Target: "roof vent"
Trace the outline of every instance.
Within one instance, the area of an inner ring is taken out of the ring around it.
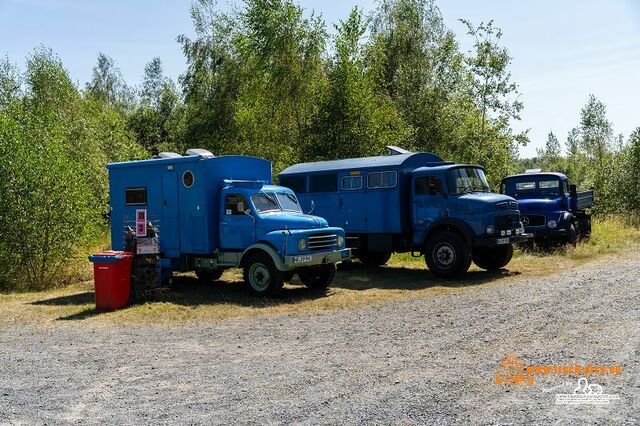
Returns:
[[[385,147],[388,149],[388,155],[396,155],[407,154],[411,154],[412,152],[396,146],[389,146],[391,145]]]
[[[214,156],[210,151],[203,149],[199,149],[191,148],[193,149],[188,149],[186,152],[187,156],[195,156],[210,157],[214,157]]]
[[[161,152],[156,156],[159,158],[177,158],[181,157],[181,155],[177,153],[173,152]]]
[[[538,168],[534,169],[528,169],[524,172],[527,174],[531,174],[538,173],[542,172],[542,169]]]

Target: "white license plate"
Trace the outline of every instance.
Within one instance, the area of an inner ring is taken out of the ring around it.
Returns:
[[[504,244],[509,244],[510,241],[509,238],[498,238],[497,240],[497,244],[499,245]]]
[[[295,263],[300,263],[309,262],[312,260],[312,256],[310,255],[306,255],[304,256],[294,256],[293,261]]]

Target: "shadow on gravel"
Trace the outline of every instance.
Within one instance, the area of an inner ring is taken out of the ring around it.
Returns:
[[[461,277],[449,280],[437,277],[425,269],[415,269],[400,267],[393,267],[367,268],[356,263],[341,265],[339,276],[333,286],[352,290],[383,289],[393,289],[418,290],[436,286],[455,287],[465,287],[479,285],[499,279],[521,275],[520,272],[502,269],[498,271],[470,271]]]
[[[55,306],[56,305],[81,305],[90,304],[94,302],[94,292],[84,292],[66,296],[62,296],[49,299],[41,300],[30,302],[30,304],[35,305]]]
[[[293,305],[307,301],[315,300],[331,296],[331,288],[328,292],[309,289],[303,286],[296,278],[284,288],[278,297],[256,297],[251,295],[243,282],[239,280],[204,282],[191,275],[176,275],[170,288],[162,288],[147,296],[144,302],[162,302],[192,307],[202,305],[232,305],[255,308]],[[342,265],[331,287],[360,291],[369,289],[388,290],[420,290],[437,286],[443,286],[451,288],[474,286],[504,278],[519,275],[519,273],[502,270],[494,272],[480,271],[470,271],[462,277],[454,280],[446,280],[436,277],[427,270],[396,267],[366,268],[358,264]],[[75,294],[30,302],[33,305],[56,306],[80,306],[94,303],[94,292],[83,292]],[[68,321],[89,319],[104,313],[88,307],[82,311],[59,317],[58,320]]]
[[[244,282],[240,281],[216,281],[209,283],[203,282],[193,276],[176,276],[171,287],[157,292],[149,297],[149,301],[173,303],[188,306],[223,304],[230,304],[256,308],[281,305],[294,304],[304,301],[327,297],[327,292],[309,289],[294,281],[295,286],[287,285],[277,297],[256,297],[251,295]]]

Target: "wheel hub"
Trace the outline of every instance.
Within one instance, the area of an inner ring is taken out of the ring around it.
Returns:
[[[267,288],[269,284],[270,279],[269,272],[265,265],[258,263],[252,265],[249,272],[250,284],[257,290],[263,290]]]
[[[445,243],[443,243],[436,249],[435,254],[435,260],[441,265],[445,267],[450,267],[454,263],[455,259],[455,252],[451,246]]]

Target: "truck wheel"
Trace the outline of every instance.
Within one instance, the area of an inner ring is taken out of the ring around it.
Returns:
[[[448,278],[454,277],[463,274],[469,269],[471,262],[471,256],[469,247],[462,238],[453,232],[446,231],[444,232],[439,232],[430,238],[425,245],[425,261],[430,271],[439,277]]]
[[[298,275],[303,284],[310,289],[323,290],[327,288],[334,280],[336,272],[336,266],[333,264],[322,265],[308,268],[298,271]]]
[[[389,260],[391,256],[391,252],[379,252],[363,251],[358,254],[358,258],[360,262],[366,266],[371,267],[375,267],[385,265]]]
[[[591,218],[589,217],[584,217],[580,219],[579,236],[582,239],[587,239],[590,237],[591,231]]]
[[[490,271],[498,270],[508,264],[512,258],[513,252],[513,245],[506,245],[504,246],[497,246],[492,248],[476,249],[473,252],[473,260],[476,265],[481,268]]]
[[[250,255],[245,263],[243,273],[244,281],[248,284],[251,291],[256,295],[264,296],[265,295],[276,295],[281,289],[284,282],[285,274],[277,269],[271,257],[267,253],[261,252]]]
[[[215,269],[197,269],[195,272],[198,279],[204,283],[210,283],[219,279],[222,275],[223,271]]]

